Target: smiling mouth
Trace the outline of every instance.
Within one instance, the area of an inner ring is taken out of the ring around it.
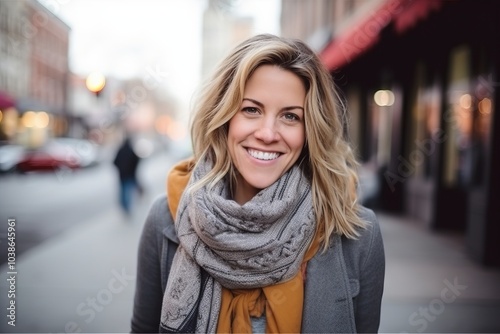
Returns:
[[[277,159],[281,154],[277,152],[265,152],[252,149],[247,149],[247,151],[252,157],[257,159],[260,160],[265,160],[265,161]]]

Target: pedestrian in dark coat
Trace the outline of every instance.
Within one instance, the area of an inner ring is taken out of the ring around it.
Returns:
[[[141,158],[134,152],[130,138],[127,136],[120,147],[113,162],[117,169],[118,169],[120,182],[120,204],[126,213],[130,213],[132,205],[133,197],[135,191],[139,190],[139,185],[138,185],[136,172]]]

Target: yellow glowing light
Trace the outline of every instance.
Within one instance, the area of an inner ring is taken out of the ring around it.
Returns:
[[[378,90],[374,95],[374,99],[375,103],[379,106],[391,106],[393,105],[395,101],[395,97],[393,92],[389,90]]]
[[[464,109],[468,109],[471,107],[472,103],[472,98],[470,94],[464,94],[460,97],[459,102],[460,106]]]
[[[491,112],[492,107],[492,103],[490,99],[488,98],[483,98],[479,103],[478,107],[481,114],[486,115],[490,114]]]
[[[22,117],[21,121],[23,126],[27,128],[31,128],[35,126],[35,122],[36,114],[34,111],[27,111]]]
[[[45,128],[48,126],[49,122],[50,119],[48,114],[45,112],[38,112],[35,119],[34,126],[37,128]]]
[[[3,114],[1,109],[0,111],[0,122],[1,122],[3,118]]]
[[[4,110],[3,111],[2,121],[1,124],[1,128],[4,133],[8,138],[12,138],[16,133],[18,130],[18,113],[16,109],[12,107],[11,107]]]
[[[101,91],[104,87],[106,83],[106,82],[105,78],[103,74],[98,72],[93,72],[88,75],[88,76],[86,80],[86,87],[92,92],[97,93]]]

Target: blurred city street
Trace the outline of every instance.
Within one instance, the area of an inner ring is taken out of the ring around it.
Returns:
[[[360,164],[358,201],[375,210],[380,222],[386,250],[386,273],[380,333],[500,332],[500,114],[500,55],[497,35],[500,30],[500,7],[496,0],[328,0],[306,1],[270,0],[218,0],[126,1],[0,0],[0,227],[0,306],[3,310],[0,332],[35,333],[129,332],[135,284],[138,243],[147,212],[156,197],[165,192],[166,175],[171,166],[189,153],[191,111],[204,110],[203,83],[217,83],[209,78],[231,49],[251,36],[266,34],[301,40],[311,48],[333,80],[337,107],[328,114],[343,114],[343,130]],[[127,215],[131,193],[133,206]]]
[[[18,255],[16,262],[16,326],[12,327],[5,321],[0,322],[0,332],[50,332],[54,333],[77,332],[128,332],[135,281],[137,243],[148,207],[156,196],[164,191],[166,174],[174,161],[181,158],[173,153],[160,153],[142,161],[139,167],[138,176],[146,191],[136,202],[130,217],[126,216],[118,206],[118,182],[114,168],[109,161],[89,170],[81,171],[82,175],[71,175],[66,189],[54,189],[49,193],[45,191],[39,198],[53,203],[60,198],[62,205],[50,205],[61,214],[56,217],[49,210],[44,211],[43,203],[31,206],[30,202],[14,205],[11,211],[2,201],[2,213],[16,218],[18,229],[16,235],[18,240],[24,239],[24,231],[32,231],[37,245]],[[53,225],[48,224],[47,229],[23,226],[23,219],[32,219],[32,215],[40,217],[40,221],[56,220]],[[26,175],[33,182],[49,182],[55,187],[59,181],[45,179],[56,175]],[[8,269],[6,264],[0,267],[1,291],[8,291],[7,278]],[[3,309],[7,306],[7,294],[2,293],[0,298]],[[22,176],[13,176],[19,180],[15,184],[23,184]],[[17,206],[25,207],[27,213],[17,210]],[[9,184],[10,179],[4,179],[1,184]],[[57,231],[58,235],[50,236],[50,231]],[[64,227],[56,224],[67,224]]]
[[[113,167],[104,165],[89,173],[100,177],[99,187],[93,193],[99,196],[102,208],[84,220],[22,254],[17,260],[16,303],[16,327],[10,327],[5,320],[0,323],[0,332],[129,332],[132,309],[136,270],[136,253],[142,225],[149,206],[155,197],[164,191],[166,172],[179,157],[162,153],[143,161],[139,173],[146,190],[144,195],[137,202],[131,217],[125,217],[115,202],[116,187],[111,180],[112,173],[99,170]],[[459,234],[433,234],[418,222],[378,212],[385,243],[387,264],[380,332],[500,332],[500,319],[497,315],[500,311],[500,271],[482,268],[466,257]],[[0,266],[1,291],[7,291],[7,266]],[[6,307],[6,294],[1,294],[2,307]],[[20,229],[19,239],[23,238],[23,233]],[[87,181],[93,177],[85,176]]]
[[[19,235],[16,243],[18,256],[26,250],[67,229],[92,220],[104,214],[117,203],[118,193],[118,180],[114,166],[107,161],[94,166],[80,170],[63,169],[53,172],[21,174],[15,173],[0,176],[0,182],[4,196],[0,203],[0,219],[5,222],[10,218],[16,218],[16,229]],[[8,260],[4,255],[6,251],[5,235],[6,227],[1,229],[3,245],[0,245],[2,254],[0,264]]]

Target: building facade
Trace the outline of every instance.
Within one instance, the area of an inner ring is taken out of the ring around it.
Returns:
[[[30,98],[50,108],[51,112],[55,114],[64,114],[67,104],[67,90],[69,78],[69,61],[68,57],[69,49],[69,26],[61,20],[37,1],[28,1],[28,16],[30,20],[30,42],[31,46],[30,63]]]
[[[496,33],[500,30],[500,13],[495,1],[487,0],[480,1],[398,0],[334,1],[337,5],[329,15],[338,19],[329,24],[324,19],[315,29],[305,24],[306,35],[301,36],[287,25],[295,19],[287,13],[299,13],[305,9],[287,7],[316,5],[326,10],[326,1],[295,1],[283,0],[282,35],[301,38],[314,42],[317,31],[330,30],[330,39],[317,50],[347,100],[351,120],[350,129],[352,140],[364,165],[372,169],[379,185],[377,194],[367,204],[392,212],[404,213],[418,219],[433,230],[455,230],[464,233],[465,245],[471,257],[483,264],[500,266],[500,259],[496,256],[500,251],[500,179],[496,172],[500,166],[500,120],[498,106],[500,87],[499,53]]]
[[[24,96],[28,95],[29,89],[29,65],[31,48],[26,37],[26,31],[30,23],[26,1],[0,1],[0,60],[0,89],[8,93],[13,96]]]
[[[9,107],[8,130],[5,124],[0,124],[2,140],[15,141],[24,141],[33,133],[43,133],[41,141],[48,135],[63,135],[67,130],[66,113],[68,98],[69,63],[68,59],[70,27],[36,0],[20,0],[18,1],[0,1],[0,56],[2,60],[0,64],[0,93],[10,96],[13,101]],[[27,111],[34,111],[28,114],[27,119],[22,120]],[[15,123],[12,119],[19,119]],[[13,125],[14,130],[10,129]]]

